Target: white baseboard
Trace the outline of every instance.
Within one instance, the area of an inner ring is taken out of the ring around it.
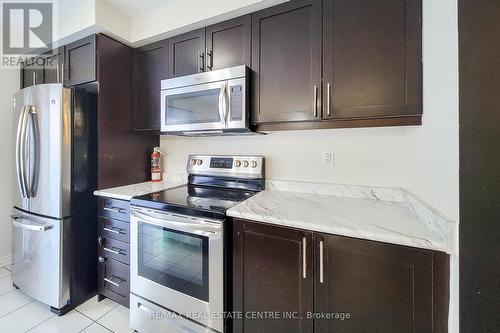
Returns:
[[[0,267],[7,266],[7,265],[11,265],[11,260],[12,256],[10,255],[2,257],[0,259]]]

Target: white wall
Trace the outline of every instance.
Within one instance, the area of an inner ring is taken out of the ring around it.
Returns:
[[[0,184],[2,184],[0,191],[0,264],[6,257],[10,257],[11,249],[11,225],[10,218],[12,201],[11,192],[11,185],[13,161],[13,142],[12,137],[14,129],[12,115],[12,96],[19,88],[19,71],[11,69],[2,69],[0,72],[0,111],[1,115],[0,122],[0,150],[2,157],[0,160]]]
[[[192,0],[172,0],[167,2],[165,6],[159,7],[146,13],[133,18],[132,23],[132,35],[131,42],[138,45],[165,38],[232,18],[259,10],[289,0],[212,0],[208,1]]]

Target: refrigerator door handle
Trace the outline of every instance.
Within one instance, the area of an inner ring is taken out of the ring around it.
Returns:
[[[29,105],[25,105],[22,110],[19,119],[17,132],[16,139],[16,145],[15,149],[16,153],[16,171],[18,183],[21,194],[23,198],[28,198],[28,186],[26,176],[25,154],[26,140],[26,134],[27,120],[28,112],[30,107]]]
[[[33,134],[34,138],[33,143],[34,141],[34,166],[31,171],[30,180],[30,186],[28,194],[30,198],[35,198],[37,193],[38,187],[39,176],[40,162],[40,130],[39,126],[38,113],[36,107],[31,105],[29,109],[29,115],[32,122]]]
[[[29,223],[18,222],[21,218],[26,219],[26,218],[20,215],[11,215],[12,223],[15,226],[19,228],[28,230],[33,231],[40,231],[42,232],[47,231],[53,228],[54,227],[50,224]]]

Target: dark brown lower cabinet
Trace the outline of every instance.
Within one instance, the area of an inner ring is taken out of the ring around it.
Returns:
[[[449,288],[449,256],[444,253],[390,244],[272,226],[244,220],[235,220],[233,227],[233,295],[234,311],[242,313],[243,318],[233,321],[234,332],[313,332],[321,333],[340,332],[447,332]],[[254,311],[267,311],[277,313],[277,319],[250,319]],[[295,319],[286,319],[287,314],[291,316],[296,315]]]
[[[315,286],[315,312],[319,314],[339,314],[335,320],[318,319],[315,323],[316,332],[433,332],[440,331],[434,329],[433,312],[433,257],[438,254],[430,251],[345,237],[322,234],[315,234],[316,273]],[[343,319],[347,314],[350,319]]]
[[[99,224],[97,241],[98,245],[98,300],[100,301],[106,297],[111,299],[129,308],[130,280],[130,245],[129,211],[130,203],[126,201],[109,198],[99,198],[98,219]]]
[[[234,311],[242,314],[242,318],[233,321],[233,332],[270,333],[284,332],[289,333],[313,333],[313,320],[299,319],[313,311],[313,304],[312,233],[290,229],[273,227],[245,221],[235,221],[233,232],[234,253],[233,262],[234,271],[233,280],[233,301]]]

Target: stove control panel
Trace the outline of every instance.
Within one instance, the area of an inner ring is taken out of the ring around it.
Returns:
[[[254,156],[236,155],[232,156],[226,155],[218,155],[214,156],[208,155],[189,155],[187,166],[187,170],[188,174],[235,177],[240,178],[264,178],[264,157],[260,156]]]

